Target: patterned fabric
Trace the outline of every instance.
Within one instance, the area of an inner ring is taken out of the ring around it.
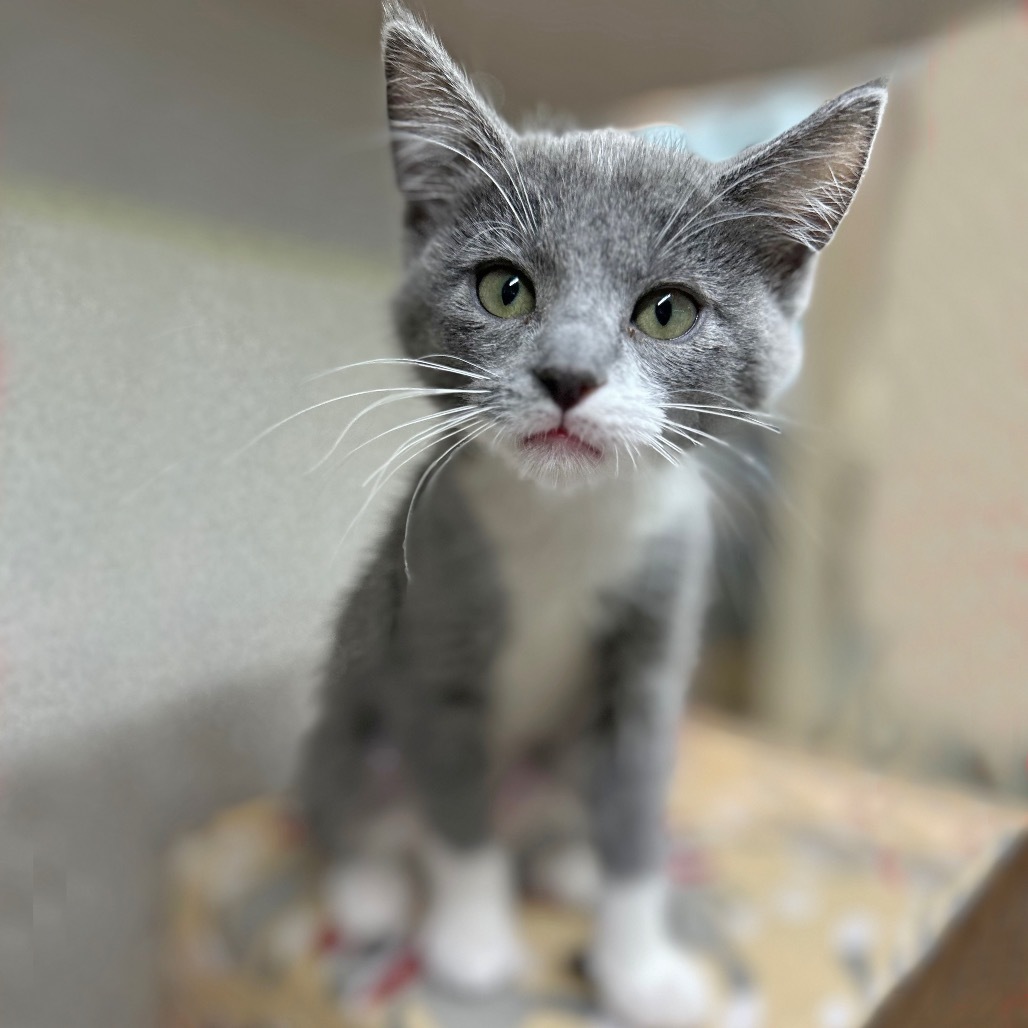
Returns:
[[[962,894],[982,877],[1002,842],[1028,823],[1026,812],[882,778],[873,774],[773,750],[713,725],[692,725],[686,733],[672,797],[669,867],[676,889],[671,916],[683,942],[706,958],[723,997],[713,1025],[736,1028],[858,1025],[890,982],[930,943]],[[409,939],[363,950],[348,945],[329,920],[320,898],[322,867],[306,845],[303,831],[275,799],[261,799],[228,811],[177,845],[169,857],[169,895],[166,937],[166,1028],[582,1028],[602,1025],[581,969],[587,922],[584,916],[529,897],[521,910],[525,934],[537,961],[519,988],[487,1001],[470,1003],[446,994],[424,979]]]

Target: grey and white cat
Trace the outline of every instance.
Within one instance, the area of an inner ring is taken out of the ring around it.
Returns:
[[[713,543],[698,448],[722,440],[733,419],[754,417],[796,374],[801,358],[798,323],[808,300],[815,255],[832,237],[862,177],[886,98],[881,82],[850,90],[780,137],[721,164],[619,130],[517,134],[483,101],[434,36],[402,7],[388,5],[382,37],[395,168],[406,203],[406,274],[394,301],[397,336],[427,385],[439,389],[442,431],[416,488],[406,495],[342,612],[326,673],[320,713],[306,743],[298,784],[299,798],[317,838],[337,856],[334,898],[345,929],[364,938],[389,933],[407,916],[404,866],[368,849],[393,805],[410,805],[420,818],[428,900],[419,936],[426,967],[449,986],[475,993],[497,988],[517,974],[524,958],[516,927],[514,854],[500,841],[497,808],[508,771],[529,760],[580,803],[562,806],[534,869],[535,880],[595,905],[595,928],[588,967],[607,1011],[638,1028],[695,1023],[707,1007],[703,975],[668,934],[662,866],[664,795],[690,671],[697,655]],[[393,745],[407,786],[401,801],[383,802],[375,758]]]

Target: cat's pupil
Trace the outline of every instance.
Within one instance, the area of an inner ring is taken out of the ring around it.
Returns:
[[[658,300],[655,305],[654,312],[657,319],[661,325],[666,327],[671,319],[673,311],[672,297],[669,293]]]
[[[516,298],[520,290],[520,280],[518,276],[510,276],[503,285],[501,291],[501,297],[502,303],[506,306],[510,306]]]

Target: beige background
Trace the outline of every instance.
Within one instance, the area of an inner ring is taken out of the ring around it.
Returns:
[[[888,189],[877,162],[856,208],[827,263],[810,328],[807,369],[795,406],[813,427],[814,448],[794,451],[793,498],[823,544],[819,547],[786,511],[780,515],[787,542],[775,571],[782,601],[771,609],[761,698],[764,711],[790,733],[839,745],[888,764],[951,774],[1028,793],[1028,477],[1028,317],[1023,300],[1028,258],[1025,182],[1028,171],[1028,127],[1022,112],[1028,93],[1028,19],[1013,13],[946,37],[931,46],[923,71],[898,96],[903,120],[887,123],[882,158],[900,150],[905,159]]]

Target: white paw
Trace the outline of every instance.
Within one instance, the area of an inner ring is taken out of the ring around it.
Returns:
[[[601,874],[595,854],[585,842],[575,842],[548,848],[533,861],[530,870],[530,880],[533,888],[560,903],[583,910],[591,910],[597,902],[601,887]]]
[[[592,970],[603,1004],[612,1015],[633,1028],[690,1028],[703,1023],[710,1011],[710,994],[705,976],[700,966],[669,942],[663,945],[654,945],[630,954],[619,953],[617,959],[605,959],[602,953],[595,953]]]
[[[525,957],[512,917],[497,910],[473,909],[463,906],[459,909],[444,907],[434,909],[426,920],[422,936],[422,951],[429,973],[440,982],[466,993],[481,994],[497,990],[516,979],[525,966]]]
[[[411,883],[402,866],[396,860],[363,857],[341,865],[330,872],[325,883],[326,898],[330,909],[345,938],[360,944],[370,944],[402,936],[410,926],[412,904]]]
[[[525,967],[525,954],[518,932],[509,870],[505,858],[496,850],[490,849],[467,855],[438,851],[429,859],[429,873],[432,897],[421,935],[421,950],[429,974],[442,984],[464,993],[482,994],[497,990],[515,980]]]
[[[710,1011],[710,991],[700,966],[678,949],[671,940],[667,923],[667,885],[658,875],[633,880],[607,883],[602,891],[596,921],[596,934],[590,961],[590,969],[601,999],[608,1012],[632,1028],[691,1028],[704,1022]]]

